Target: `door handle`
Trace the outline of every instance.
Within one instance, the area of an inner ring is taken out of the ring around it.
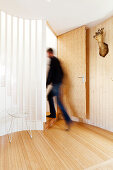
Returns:
[[[84,84],[85,82],[86,81],[84,76],[80,76],[77,78],[81,78]]]

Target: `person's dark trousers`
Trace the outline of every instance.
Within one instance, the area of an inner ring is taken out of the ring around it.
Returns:
[[[52,88],[49,93],[47,97],[48,99],[50,112],[52,117],[56,117],[56,112],[54,104],[53,97],[55,96],[53,92],[53,88]]]
[[[55,106],[54,105],[53,97],[56,96],[57,97],[57,101],[58,105],[62,112],[64,118],[67,124],[68,124],[72,121],[71,120],[69,116],[66,111],[66,110],[63,105],[60,99],[60,88],[61,84],[57,84],[53,85],[53,86],[51,90],[48,95],[48,99],[50,108],[50,111],[51,115],[56,116]]]

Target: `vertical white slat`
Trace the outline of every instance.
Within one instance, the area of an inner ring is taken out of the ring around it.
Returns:
[[[19,97],[18,90],[18,86],[19,88],[18,83],[18,73],[19,69],[18,71],[19,67],[19,18],[17,18],[17,52],[16,57],[17,55],[16,66],[16,94],[17,108],[17,113],[19,113],[19,100],[18,95]],[[17,128],[19,131],[19,124],[17,120]]]
[[[19,56],[21,60],[20,61],[21,66],[20,64],[21,75],[20,76],[21,84],[20,89],[21,87],[20,92],[21,90],[21,96],[20,101],[21,99],[20,103],[21,101],[21,113],[23,113],[23,81],[24,77],[23,76],[24,72],[23,74],[24,68],[24,55],[23,57],[24,53],[23,55],[24,51],[24,21],[25,20],[21,19],[22,23],[21,28],[22,33],[21,31],[21,41],[22,45],[21,43],[21,49],[20,47],[21,52],[20,56]],[[23,128],[23,121],[22,123],[22,130]]]
[[[15,23],[16,17],[11,16],[11,51],[10,62],[11,66],[10,64],[11,71],[11,75],[10,79],[11,77],[10,83],[11,81],[11,114],[12,114],[16,113],[15,100],[15,71],[16,71],[15,69],[15,64],[16,64],[15,60],[16,62],[15,49],[16,51],[15,47],[16,49],[15,42],[15,38],[16,40],[15,35],[16,37],[15,26],[16,26]],[[17,120],[15,120],[14,123],[14,131],[17,131]]]
[[[18,70],[18,99],[19,113],[22,113],[23,109],[23,19],[21,18],[19,18],[19,55],[18,59],[19,61],[18,65],[19,63]],[[19,120],[19,130],[21,129],[22,131],[23,125],[22,120]]]
[[[12,83],[13,85],[12,78],[13,75],[12,74],[13,60],[13,18],[11,15],[11,50],[10,63],[10,68],[11,72],[10,81],[11,95],[11,114],[13,111],[13,90]]]
[[[11,16],[7,15],[7,62],[6,71],[7,69],[6,74],[6,93],[7,91],[6,96],[7,100],[6,98],[7,108],[7,125],[6,123],[7,128],[7,132],[8,132],[10,124],[10,118],[8,114],[10,111],[11,113],[11,68],[10,70],[11,64]]]
[[[13,85],[12,83],[13,93],[13,109],[16,114],[17,112],[17,100],[16,100],[17,98],[16,93],[17,95],[16,90],[17,92],[16,86],[16,82],[17,76],[16,78],[17,74],[17,66],[16,68],[17,64],[16,66],[17,62],[17,17],[13,17],[13,60],[12,71],[12,75],[13,75],[12,79]],[[15,130],[18,131],[18,126],[17,125],[18,121],[16,118],[15,123]]]
[[[23,62],[22,67],[23,65],[22,70],[22,74],[23,72],[22,77],[22,83],[23,81],[22,90],[23,95],[22,93],[23,99],[23,111],[21,112],[24,112],[24,73],[25,59],[25,20],[23,20]]]
[[[37,63],[38,59],[37,61],[38,56],[37,49],[37,19],[35,22],[35,75],[36,79],[35,92],[36,99],[35,100],[35,109],[36,111],[35,112],[36,116],[35,114],[36,120],[37,123],[37,121],[38,107],[37,106],[38,100],[37,95],[38,97],[37,92],[38,94],[37,87],[37,82],[38,84],[37,80],[37,76],[38,68],[37,70],[38,66],[38,61]],[[36,128],[36,124],[35,125],[35,130]]]
[[[16,112],[16,107],[17,103],[16,98],[16,74],[17,70],[16,66],[17,60],[17,17],[13,17],[13,64],[12,68],[13,78],[13,104]]]
[[[19,114],[20,110],[20,97],[19,99],[20,94],[19,96],[20,88],[19,75],[19,65],[20,67],[19,58],[19,52],[20,54],[19,48],[19,44],[20,30],[19,31],[20,24],[19,19],[18,17],[17,24],[17,111]],[[20,122],[18,120],[18,126],[17,127],[19,131],[20,126]]]
[[[12,100],[10,99],[8,98],[11,98],[11,81],[10,83],[11,77],[11,68],[10,70],[11,64],[11,16],[7,15],[7,70],[8,68],[7,74],[8,72],[7,77],[7,92],[8,100]],[[12,101],[8,102],[8,107],[10,110],[11,105],[10,102]]]
[[[1,10],[0,12],[0,89],[1,87]]]
[[[25,93],[25,109],[27,113],[29,110],[28,106],[29,104],[28,105],[29,99],[29,20],[25,20],[25,67],[24,71],[25,69],[24,78]]]
[[[42,93],[41,89],[42,85],[41,84],[42,77],[41,73],[42,75],[41,71],[42,72],[41,68],[42,52],[41,54],[42,50],[42,22],[43,21],[39,20],[37,22],[37,68],[38,66],[37,70],[38,68],[37,73],[37,85],[36,83],[37,89],[37,99],[38,101],[37,106],[38,110],[37,113],[38,111],[37,116],[37,120],[40,120],[41,118],[42,109],[41,105],[42,101]]]
[[[24,100],[24,90],[25,92],[24,83],[24,74],[25,60],[25,21],[23,18],[23,56],[22,63],[23,61],[22,66],[22,95],[23,101],[22,106],[23,104],[22,111],[23,115],[25,111],[24,110],[24,103],[25,105]],[[22,129],[23,131],[25,127],[24,126],[24,122],[22,122]],[[24,121],[23,119],[22,121]]]
[[[4,77],[4,65],[5,61],[4,63],[5,57],[4,59],[5,48],[4,50],[5,44],[5,13],[3,12],[1,12],[1,86],[4,87],[5,87],[4,80],[5,80]]]
[[[1,10],[0,12],[0,95],[1,93]],[[0,104],[0,119],[1,119],[2,109]],[[0,122],[0,129],[2,129],[2,125]],[[0,133],[2,133],[1,130]],[[0,101],[1,103],[1,99]],[[0,121],[1,122],[1,120]]]
[[[2,126],[1,130],[2,128],[2,133],[5,134],[5,101],[6,103],[5,98],[5,60],[6,56],[4,55],[6,55],[5,50],[5,44],[6,46],[5,41],[6,40],[5,37],[6,36],[5,33],[6,33],[5,28],[5,22],[6,16],[5,18],[6,14],[3,12],[1,12],[1,68],[2,66],[1,71],[1,77],[2,75],[1,80],[2,91],[1,98],[2,100],[0,101],[2,108],[0,119],[1,121]]]
[[[5,133],[7,133],[7,120],[6,122],[7,114],[7,95],[6,97],[7,93],[7,14],[5,14]]]
[[[30,122],[31,124],[32,115],[31,117],[32,112],[31,105],[31,21],[30,19],[29,26],[29,108],[30,118]]]
[[[36,83],[36,78],[35,76],[36,72],[35,74],[36,68],[35,70],[36,60],[35,62],[36,57],[35,54],[36,56],[35,51],[36,53],[35,48],[35,42],[36,38],[35,35],[36,29],[35,31],[36,27],[35,22],[36,24],[35,20],[32,20],[31,23],[31,76],[32,74],[31,79],[32,84],[31,87],[31,104],[32,108],[31,106],[32,110],[32,119],[34,123],[34,130],[35,128],[36,113],[35,104],[36,103],[35,99],[35,95],[36,91],[35,93]]]
[[[41,67],[42,71],[42,86],[41,88],[42,92],[42,121],[45,122],[46,122],[46,22],[47,21],[43,20],[42,25],[42,61],[41,59],[42,63]]]
[[[2,60],[1,55],[1,10],[0,12],[0,94],[2,94],[1,91],[2,93],[1,87],[2,89],[1,84],[2,84],[1,81],[1,64]],[[0,118],[1,119],[2,109],[1,104],[0,107]],[[2,129],[2,124],[1,122],[0,124],[0,129]],[[3,132],[1,131],[0,131],[1,134]],[[1,103],[1,98],[0,101]],[[0,122],[2,121],[0,120]]]

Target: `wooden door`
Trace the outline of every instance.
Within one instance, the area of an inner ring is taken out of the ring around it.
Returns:
[[[58,36],[58,57],[61,61],[62,65],[63,66],[65,75],[63,87],[63,93],[62,98],[63,96],[63,101],[65,104],[66,108],[71,115],[76,116],[81,118],[85,118],[86,116],[86,86],[85,88],[86,80],[86,31],[85,26],[76,29],[62,35]]]

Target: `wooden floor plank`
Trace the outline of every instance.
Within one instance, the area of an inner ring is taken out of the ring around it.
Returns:
[[[64,169],[68,170],[69,169],[75,170],[90,169],[88,170],[97,169],[107,169],[112,170],[113,166],[113,133],[103,130],[93,126],[87,125],[80,123],[75,123],[72,127],[70,131],[65,131],[65,124],[63,120],[62,120],[55,123],[53,127],[45,131],[33,131],[33,139],[31,139],[26,131],[18,132],[13,135],[13,140],[11,144],[8,141],[8,135],[0,137],[0,170],[36,170],[34,169],[45,170],[49,169],[51,170],[56,169],[54,170]]]
[[[60,146],[61,144],[61,148],[65,146],[65,148],[62,149],[67,151],[66,152],[69,156],[72,152],[73,154],[71,156],[71,161],[73,160],[74,162],[75,158],[78,159],[78,162],[80,165],[81,161],[84,168],[86,168],[87,167],[103,161],[103,159],[102,159],[96,154],[89,149],[81,143],[76,140],[76,136],[75,138],[72,137],[71,132],[71,131],[67,133],[67,132],[62,130],[60,133],[57,128],[56,130],[54,125],[54,128],[50,129],[52,130],[48,132],[50,137],[51,135],[53,139],[54,137],[54,141],[56,141],[56,143]],[[51,138],[48,140],[51,141]],[[86,161],[89,160],[91,161]],[[54,131],[54,135],[53,133]],[[73,151],[74,149],[74,153]],[[65,142],[65,145],[64,144]],[[77,162],[76,163],[77,165]]]

